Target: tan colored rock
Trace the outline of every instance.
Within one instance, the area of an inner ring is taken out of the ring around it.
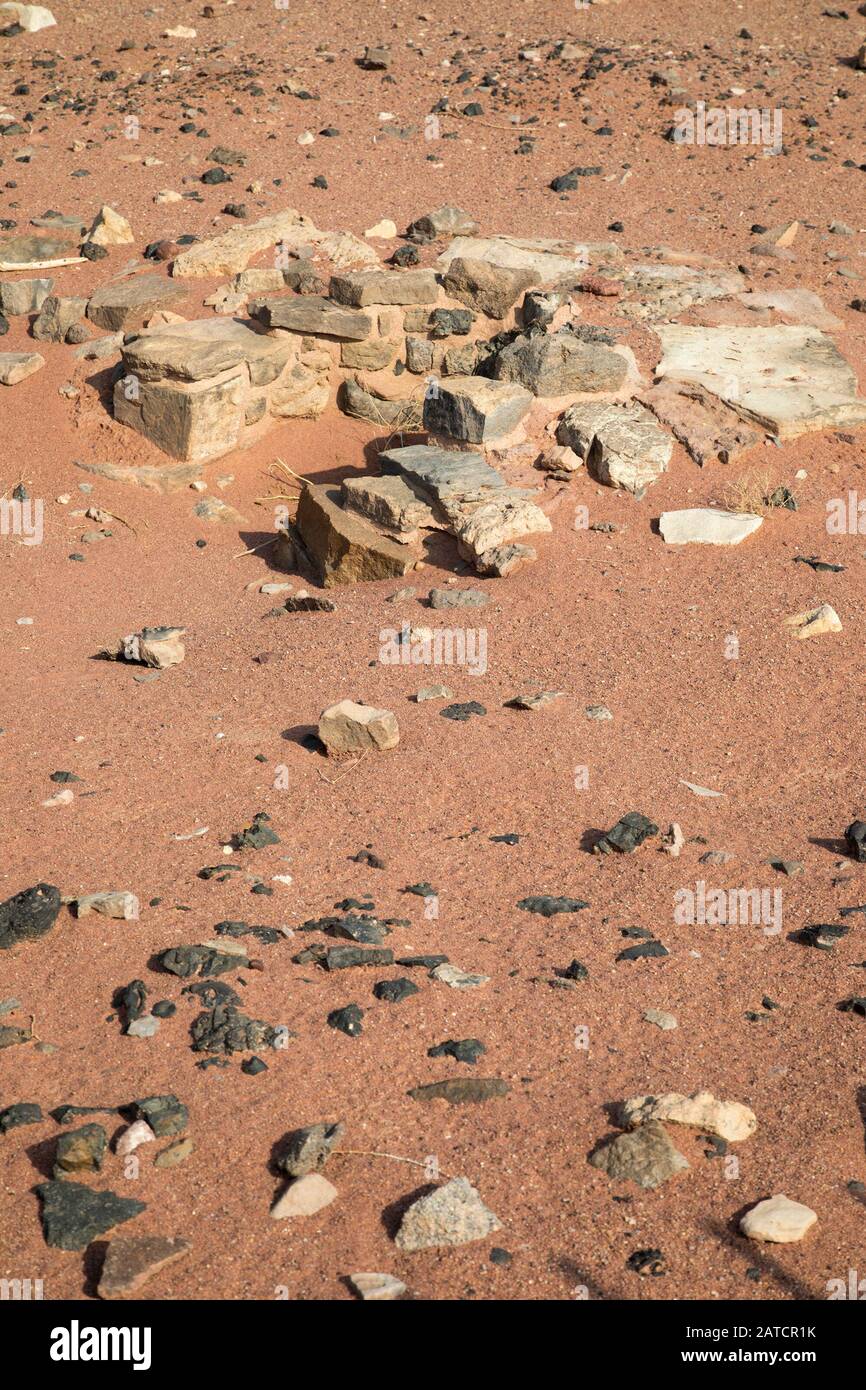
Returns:
[[[408,1251],[457,1246],[484,1238],[502,1228],[502,1224],[498,1217],[484,1205],[478,1192],[465,1177],[455,1177],[435,1191],[416,1200],[404,1213],[395,1241],[398,1248]]]
[[[52,294],[44,299],[38,316],[32,325],[32,334],[35,339],[42,341],[63,342],[69,329],[84,317],[88,302],[86,298],[57,296]]]
[[[54,280],[47,278],[30,278],[4,281],[0,282],[0,311],[7,317],[23,315],[39,311],[44,301],[53,289]]]
[[[283,295],[265,297],[254,302],[251,307],[253,315],[269,329],[280,328],[299,334],[357,341],[369,338],[373,331],[373,320],[370,314],[351,307],[345,307],[321,296]]]
[[[197,462],[218,457],[235,447],[244,424],[247,383],[241,368],[234,368],[213,379],[190,383],[170,381],[138,382],[133,375],[116,380],[114,391],[114,418],[144,435],[165,452],[178,459]]]
[[[342,485],[343,501],[348,508],[368,518],[376,524],[394,532],[415,535],[419,528],[435,528],[439,527],[430,504],[415,492],[401,476],[370,477],[366,476],[345,478]]]
[[[391,711],[358,704],[350,700],[344,700],[322,711],[318,726],[319,737],[331,753],[363,752],[373,747],[386,751],[398,745],[399,731],[396,718]]]
[[[637,1096],[624,1102],[620,1111],[622,1123],[630,1128],[654,1121],[686,1125],[720,1137],[730,1142],[741,1142],[752,1136],[757,1128],[757,1119],[753,1112],[742,1103],[718,1101],[709,1091],[701,1091],[689,1096],[673,1092],[658,1096]]]
[[[134,243],[135,239],[130,225],[126,218],[105,204],[99,212],[86,235],[85,240],[104,247]]]
[[[314,1215],[332,1203],[338,1195],[337,1188],[320,1173],[312,1172],[297,1179],[287,1188],[275,1202],[270,1211],[271,1218],[275,1220],[310,1216]]]
[[[363,1301],[393,1301],[402,1297],[407,1291],[407,1286],[401,1281],[393,1276],[383,1273],[362,1273],[354,1273],[348,1277],[353,1287]]]
[[[242,226],[234,228],[212,239],[197,243],[182,252],[173,262],[172,273],[175,278],[198,278],[234,275],[245,270],[252,257],[284,240],[294,245],[298,233],[315,232],[313,224],[294,210],[290,209]]]
[[[149,1236],[115,1237],[108,1245],[97,1290],[99,1297],[108,1300],[121,1300],[135,1296],[144,1284],[164,1268],[185,1256],[192,1247],[190,1241],[184,1237]]]
[[[749,1239],[775,1243],[793,1243],[801,1240],[817,1221],[817,1215],[812,1209],[781,1194],[777,1194],[770,1198],[765,1199],[749,1210],[740,1220],[740,1228]]]
[[[319,581],[323,587],[403,576],[413,568],[417,557],[406,547],[382,534],[358,516],[345,510],[340,504],[340,490],[305,483],[302,490],[295,523],[309,557],[317,569]]]
[[[583,465],[583,459],[576,454],[572,448],[566,445],[556,444],[545,449],[539,460],[539,465],[545,470],[555,472],[575,472]]]
[[[167,278],[154,274],[145,274],[108,283],[96,289],[87,306],[87,318],[108,331],[131,330],[142,327],[146,320],[158,310],[169,308],[174,304],[185,300],[187,292]]]
[[[369,371],[381,370],[393,364],[399,348],[399,343],[383,339],[371,339],[366,342],[358,343],[342,343],[340,357],[341,365],[348,368]]]
[[[330,395],[330,359],[318,353],[302,354],[299,360],[288,365],[270,391],[268,404],[272,416],[284,418],[317,418],[326,408]]]
[[[474,559],[528,534],[547,533],[552,530],[551,522],[544,512],[528,498],[516,494],[494,499],[473,508],[465,521],[453,525],[462,557]]]
[[[0,354],[0,384],[10,386],[16,384],[37,372],[45,365],[45,359],[38,353],[23,353],[9,352]]]
[[[576,405],[567,410],[557,431],[557,438],[586,460],[588,471],[602,483],[634,493],[640,493],[665,473],[673,451],[673,440],[658,424],[649,411],[639,404],[622,405],[589,403]]]
[[[444,281],[444,287],[447,293],[469,307],[495,320],[503,320],[527,287],[537,282],[536,273],[530,269],[509,268],[466,257],[459,257],[450,261]]]
[[[81,919],[93,912],[113,919],[124,920],[138,920],[140,908],[138,897],[132,892],[125,890],[118,891],[107,891],[83,896],[76,900],[76,916]]]
[[[632,1132],[619,1135],[593,1152],[589,1158],[590,1164],[606,1173],[613,1180],[631,1180],[644,1189],[654,1189],[681,1171],[687,1170],[690,1166],[685,1156],[678,1151],[663,1126],[654,1120],[639,1125]]]
[[[842,632],[842,624],[837,614],[831,605],[824,603],[815,609],[802,612],[787,618],[784,623],[795,630],[794,634],[798,640],[804,640],[815,636]]]
[[[362,307],[370,305],[414,305],[435,303],[439,294],[439,287],[434,271],[427,269],[391,270],[379,269],[332,276],[329,288],[330,297],[338,303],[355,307]]]

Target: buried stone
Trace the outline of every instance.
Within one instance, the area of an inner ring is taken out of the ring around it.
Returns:
[[[241,1013],[232,1005],[218,1004],[211,1010],[198,1015],[191,1025],[192,1051],[212,1054],[245,1051],[256,1052],[265,1047],[274,1047],[279,1039],[290,1036],[289,1030],[276,1028],[260,1020],[251,1019]]]
[[[543,896],[532,896],[519,900],[516,906],[522,910],[539,914],[546,917],[564,913],[573,913],[590,906],[587,901],[565,897]]]
[[[510,1090],[509,1084],[503,1078],[458,1077],[425,1084],[409,1090],[408,1095],[416,1101],[427,1102],[442,1099],[453,1105],[468,1103],[479,1103],[492,1098],[505,1096]]]

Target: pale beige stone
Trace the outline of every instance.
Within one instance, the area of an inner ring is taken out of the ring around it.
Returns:
[[[312,1216],[330,1205],[338,1195],[337,1188],[320,1173],[312,1172],[297,1179],[278,1197],[270,1211],[271,1218],[275,1220]]]
[[[372,747],[387,750],[397,746],[399,739],[399,730],[396,718],[391,711],[358,704],[350,700],[343,700],[323,711],[319,719],[318,729],[319,737],[330,752],[339,753],[364,751]]]
[[[749,1138],[757,1130],[757,1118],[749,1108],[738,1102],[717,1100],[709,1091],[700,1091],[689,1096],[673,1092],[658,1096],[637,1096],[625,1101],[620,1109],[623,1123],[629,1127],[642,1125],[650,1121],[660,1121],[690,1126],[718,1136],[730,1142],[741,1142]]]
[[[842,625],[838,615],[831,605],[824,603],[817,608],[801,612],[786,619],[785,624],[795,630],[794,634],[798,640],[804,640],[815,636],[841,632]]]
[[[794,1243],[802,1239],[817,1221],[817,1215],[812,1209],[781,1194],[776,1194],[772,1197],[761,1201],[741,1218],[740,1227],[744,1234],[751,1239],[775,1243]]]

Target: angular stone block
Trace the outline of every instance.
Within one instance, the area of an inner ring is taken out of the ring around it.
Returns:
[[[153,313],[160,309],[168,309],[186,299],[187,293],[182,287],[159,275],[144,274],[139,276],[102,285],[94,292],[87,307],[87,318],[108,331],[129,330],[142,326]]]
[[[242,369],[235,368],[215,379],[189,383],[169,381],[149,382],[122,377],[114,385],[114,414],[116,419],[141,433],[165,452],[178,459],[200,461],[220,456],[235,447],[243,426],[247,383]]]
[[[305,547],[318,572],[319,581],[323,587],[387,578],[401,577],[414,567],[416,556],[410,549],[382,535],[358,517],[342,509],[339,490],[306,483],[302,489],[295,522]]]
[[[303,334],[357,341],[369,338],[373,330],[373,320],[369,314],[341,306],[321,296],[294,296],[290,295],[260,299],[251,306],[252,315],[268,328],[280,328]]]
[[[448,378],[435,384],[424,398],[424,425],[426,429],[472,443],[488,442],[506,436],[519,425],[528,413],[533,403],[533,395],[523,387],[513,383],[494,381],[483,377],[466,376]]]
[[[434,271],[427,269],[394,271],[384,270],[360,271],[331,277],[329,289],[331,298],[341,304],[362,307],[368,305],[414,305],[435,303],[439,294],[439,287]]]

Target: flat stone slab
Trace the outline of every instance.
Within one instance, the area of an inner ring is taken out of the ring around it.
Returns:
[[[7,317],[22,315],[38,311],[47,296],[52,292],[53,279],[37,278],[0,282],[0,310]]]
[[[434,271],[429,269],[404,270],[383,270],[360,271],[331,277],[329,289],[331,298],[341,304],[357,307],[368,305],[414,305],[435,303],[439,294],[439,287]]]
[[[30,235],[19,235],[7,238],[0,238],[0,271],[11,271],[42,267],[61,266],[75,263],[83,259],[79,254],[78,243],[57,237],[41,237]]]
[[[662,513],[659,524],[662,536],[667,544],[690,544],[736,545],[758,530],[763,523],[763,518],[752,514],[732,512],[707,508],[698,508]]]
[[[622,250],[613,243],[581,243],[556,240],[496,236],[491,238],[468,237],[456,237],[439,258],[439,265],[446,266],[455,258],[482,260],[501,267],[531,270],[540,283],[546,283],[566,275],[573,275],[596,258],[616,262],[623,260]]]
[[[368,314],[345,308],[322,296],[291,296],[281,295],[272,298],[260,299],[251,307],[252,315],[269,328],[280,328],[307,335],[322,336],[351,341],[359,341],[369,338],[373,330],[373,321]]]
[[[508,435],[526,418],[534,399],[531,392],[514,383],[496,381],[477,376],[452,376],[435,383],[435,389],[428,391],[424,401],[424,425],[427,430],[471,443],[489,442]]]
[[[752,328],[700,327],[665,324],[657,329],[664,353],[656,369],[657,377],[701,385],[747,418],[754,420],[783,439],[827,428],[848,428],[866,424],[866,399],[857,395],[857,376],[827,334],[807,326],[784,325]]]
[[[38,353],[23,353],[9,352],[0,354],[0,384],[7,385],[14,385],[39,371],[45,364],[45,359]]]
[[[100,1298],[108,1300],[120,1300],[133,1297],[144,1284],[162,1269],[186,1255],[191,1248],[191,1242],[183,1237],[139,1236],[135,1237],[117,1237],[109,1243],[102,1269],[97,1291]]]
[[[384,473],[398,472],[417,485],[432,498],[440,503],[479,502],[489,500],[491,494],[507,487],[505,479],[478,454],[442,449],[424,445],[413,445],[382,450],[378,458]]]
[[[498,380],[518,382],[537,396],[552,397],[578,393],[618,391],[625,381],[628,371],[628,362],[621,354],[602,344],[583,341],[572,332],[565,330],[554,333],[538,334],[528,338],[519,338],[499,354],[496,361],[495,374]]]
[[[127,371],[145,381],[169,378],[191,382],[202,381],[243,364],[267,364],[268,380],[274,379],[288,359],[290,343],[256,331],[239,320],[215,318],[168,325],[146,330],[124,345],[123,358]]]
[[[169,308],[186,299],[187,291],[163,276],[144,274],[132,278],[105,284],[95,291],[87,306],[87,318],[108,331],[140,327],[156,310]]]
[[[175,258],[171,272],[175,278],[198,278],[233,275],[245,270],[253,256],[275,245],[285,238],[294,239],[299,232],[315,232],[313,224],[294,209],[287,210],[230,230],[216,237],[195,244]]]
[[[595,1150],[589,1159],[591,1165],[603,1171],[613,1180],[630,1180],[642,1188],[651,1190],[661,1185],[677,1173],[688,1169],[690,1165],[684,1155],[679,1152],[662,1125],[654,1120],[627,1133],[622,1134]]]
[[[379,525],[398,532],[414,533],[420,528],[436,528],[438,524],[428,501],[411,487],[404,477],[399,475],[380,477],[356,477],[344,479],[342,486],[344,503],[347,507]]]
[[[637,397],[675,437],[699,466],[715,458],[726,464],[734,462],[747,450],[759,443],[765,436],[739,416],[731,408],[699,386],[680,384],[665,380]]]
[[[308,554],[318,570],[318,576],[323,587],[386,578],[401,577],[413,568],[417,557],[409,548],[381,534],[355,514],[344,509],[340,504],[340,490],[307,483],[302,489],[295,523]]]

